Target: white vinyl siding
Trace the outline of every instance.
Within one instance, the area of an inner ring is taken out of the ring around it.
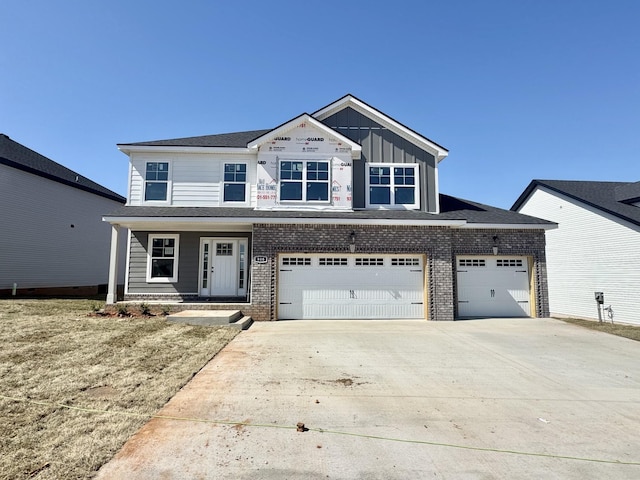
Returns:
[[[551,314],[597,319],[598,315],[594,295],[595,290],[604,292],[606,306],[611,305],[614,311],[614,321],[640,324],[640,228],[575,200],[539,187],[521,208],[519,212],[559,223],[559,228],[546,232],[547,271]]]
[[[121,203],[0,164],[0,197],[2,204],[0,211],[0,223],[2,227],[2,247],[0,251],[0,289],[11,289],[14,282],[18,284],[18,289],[33,288],[87,286],[106,284],[108,279],[111,231],[111,225],[102,221],[102,216],[121,207]],[[119,264],[124,265],[126,229],[121,229],[122,255]],[[121,268],[119,283],[124,281],[124,268]]]
[[[170,154],[145,155],[131,154],[131,174],[129,198],[129,205],[144,205],[144,176],[147,162],[157,162],[166,161],[170,162],[170,183],[171,190],[168,194],[171,206],[218,206],[222,204],[222,176],[224,163],[247,163],[247,177],[250,201],[250,206],[255,206],[256,193],[255,189],[257,167],[255,157],[250,155],[216,154]]]

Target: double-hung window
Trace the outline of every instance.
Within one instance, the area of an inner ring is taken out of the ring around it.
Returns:
[[[145,201],[167,201],[168,186],[169,180],[169,162],[146,162],[145,181],[145,190],[144,197]]]
[[[224,163],[223,194],[223,202],[246,202],[247,180],[247,165],[244,163]]]
[[[419,176],[419,164],[369,164],[367,167],[367,185],[368,189],[367,200],[367,207],[374,208],[395,208],[418,209],[420,205]]]
[[[178,277],[178,263],[179,241],[179,235],[149,235],[147,275],[147,282],[176,282]]]
[[[280,188],[280,201],[328,202],[330,197],[329,161],[305,160],[287,160],[280,162],[279,168]]]

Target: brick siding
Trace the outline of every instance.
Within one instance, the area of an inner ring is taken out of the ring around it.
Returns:
[[[532,258],[536,304],[535,317],[549,317],[544,230],[458,229],[441,227],[358,225],[335,225],[255,224],[253,232],[253,255],[267,257],[267,263],[252,263],[251,285],[251,310],[255,320],[276,320],[277,268],[277,254],[282,253],[349,253],[350,236],[353,231],[356,235],[356,253],[407,254],[424,254],[427,258],[427,296],[429,319],[441,321],[453,320],[456,314],[455,301],[455,255],[491,255],[496,236],[500,255],[523,255]]]

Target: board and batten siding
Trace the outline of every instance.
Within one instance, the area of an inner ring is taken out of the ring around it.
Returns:
[[[169,203],[173,206],[209,207],[222,205],[222,180],[223,166],[224,162],[237,163],[247,163],[247,180],[250,190],[250,205],[255,207],[256,197],[256,174],[257,168],[255,156],[243,154],[159,154],[154,155],[146,154],[131,154],[131,167],[129,199],[129,205],[144,205],[144,185],[146,166],[146,162],[169,162],[170,166],[169,182],[171,187],[168,197]]]
[[[366,199],[366,163],[420,163],[421,199],[421,210],[429,212],[437,212],[436,159],[429,153],[417,147],[407,140],[352,108],[348,107],[324,119],[323,123],[348,138],[362,146],[362,159],[353,163],[353,208],[364,208]]]
[[[594,296],[595,290],[604,292],[606,306],[611,305],[614,312],[614,321],[640,324],[640,227],[634,225],[563,195],[538,187],[520,209],[520,213],[534,216],[558,223],[558,229],[546,231],[547,271],[551,314],[598,319],[598,312]]]
[[[0,238],[2,245],[0,249],[0,289],[11,289],[15,282],[19,289],[95,286],[107,283],[108,279],[111,235],[111,225],[102,221],[102,216],[120,208],[121,203],[32,174],[0,164],[0,200],[2,204],[0,211]],[[125,250],[122,247],[120,261],[123,266]],[[124,283],[124,267],[120,276],[120,283]],[[125,239],[126,234],[124,230],[121,233]]]

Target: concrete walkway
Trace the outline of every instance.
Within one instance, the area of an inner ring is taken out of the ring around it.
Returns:
[[[640,471],[640,343],[548,319],[495,319],[453,322],[399,321],[297,321],[258,323],[240,334],[165,406],[160,415],[205,420],[201,421],[154,419],[144,426],[100,472],[99,479],[500,479],[639,479]],[[301,421],[310,430],[298,432],[295,425]]]

